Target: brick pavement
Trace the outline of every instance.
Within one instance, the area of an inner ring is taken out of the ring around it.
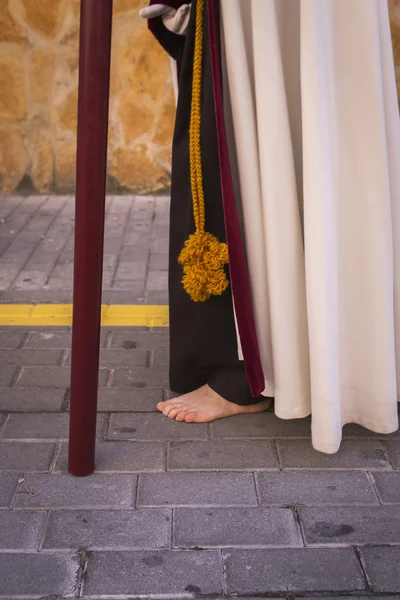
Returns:
[[[270,412],[259,415],[244,415],[214,423],[192,425],[172,422],[156,412],[156,402],[169,396],[167,365],[168,333],[167,329],[107,328],[102,330],[97,459],[95,475],[80,480],[67,473],[70,342],[69,328],[0,328],[0,596],[3,600],[75,597],[91,599],[177,598],[322,598],[400,599],[400,433],[381,437],[355,426],[345,426],[343,446],[338,454],[329,457],[312,451],[309,419],[282,422]],[[2,219],[11,205],[17,209],[9,215],[15,231],[23,229],[6,243],[0,235],[3,301],[55,301],[68,298],[69,288],[60,289],[63,265],[70,261],[71,212],[68,199],[12,199],[0,212]],[[160,300],[166,289],[151,290],[142,273],[156,273],[150,280],[164,285],[167,214],[166,200],[128,199],[129,209],[118,199],[109,200],[108,219],[111,226],[108,239],[108,296],[132,301],[134,290],[142,289],[142,302]],[[65,237],[54,236],[48,261],[44,246],[51,243],[44,228],[58,228],[63,222]],[[126,231],[122,240],[116,235],[123,223]],[[126,222],[127,210],[132,209],[130,221]],[[142,217],[131,219],[137,209]]]

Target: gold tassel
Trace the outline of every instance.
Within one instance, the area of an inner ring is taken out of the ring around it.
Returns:
[[[196,24],[192,92],[190,129],[189,133],[190,155],[190,172],[195,228],[195,233],[188,238],[178,260],[183,267],[184,274],[182,281],[185,290],[195,302],[204,302],[213,295],[221,295],[227,288],[229,284],[224,268],[228,261],[228,249],[226,244],[220,242],[213,234],[205,232],[205,210],[201,152],[201,90],[203,47],[203,28],[204,0],[197,0],[196,13]]]

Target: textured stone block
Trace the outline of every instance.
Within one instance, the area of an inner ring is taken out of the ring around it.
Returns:
[[[33,388],[24,389],[18,388],[0,388],[0,410],[12,412],[27,412],[56,411],[61,410],[64,401],[65,393],[65,389],[57,389]]]
[[[310,471],[293,472],[287,471],[276,473],[256,473],[256,479],[260,500],[260,504],[265,506],[270,505],[286,506],[301,505],[316,505],[320,504],[337,505],[343,504],[348,505],[378,504],[378,500],[375,494],[367,474],[362,472]]]
[[[141,331],[137,328],[131,329],[124,329],[122,330],[116,329],[112,330],[111,343],[111,347],[129,349],[142,348],[146,349],[167,348],[169,343],[169,334],[168,329],[163,330],[162,332],[154,333],[147,331]]]
[[[68,554],[27,553],[21,554],[15,553],[0,553],[1,593],[3,597],[34,597],[38,598],[56,595],[63,596],[72,596],[76,590],[76,585],[79,568],[79,563],[76,556]]]
[[[343,469],[380,470],[391,469],[390,465],[385,455],[381,442],[370,440],[343,440],[339,451],[335,454],[330,455],[321,453],[314,450],[310,442],[301,440],[293,440],[289,441],[278,441],[277,445],[281,458],[284,469]]]
[[[276,508],[265,509],[259,508],[221,508],[193,509],[179,508],[174,511],[173,547],[186,548],[199,547],[203,548],[224,547],[278,547],[303,546],[302,538],[292,510]]]
[[[244,473],[160,473],[158,474],[140,474],[139,479],[138,498],[137,502],[138,507],[167,506],[257,506],[257,499],[255,491],[254,480],[252,474]]]
[[[365,570],[373,592],[389,592],[398,593],[400,589],[400,546],[390,547],[387,546],[383,547],[376,547],[362,548],[360,551]]]
[[[65,388],[70,385],[70,369],[66,367],[24,367],[18,382],[18,387],[44,387]],[[106,383],[107,373],[105,369],[101,369],[99,372],[99,386],[104,387]]]
[[[49,470],[55,453],[56,445],[51,443],[35,443],[13,442],[0,442],[0,461],[1,469],[5,471],[40,471],[44,472]]]
[[[366,590],[366,585],[357,559],[353,550],[348,548],[330,549],[296,549],[282,549],[228,550],[223,553],[228,594],[262,594],[283,593],[347,591],[352,592]]]
[[[393,464],[395,469],[400,469],[400,441],[392,441],[388,443],[388,447],[390,458]]]
[[[182,470],[203,471],[222,470],[229,471],[273,469],[280,470],[275,450],[271,442],[264,440],[211,440],[202,442],[171,442],[169,449],[168,470]]]
[[[373,476],[377,490],[383,504],[396,504],[400,505],[400,472],[389,472],[381,473],[375,472]]]
[[[166,418],[163,414],[144,413],[139,414],[115,414],[111,416],[109,431],[109,439],[122,439],[149,441],[157,440],[162,441],[167,440],[186,439],[193,440],[200,439],[207,440],[207,428],[206,424],[191,424],[179,422]]]
[[[238,415],[228,419],[218,420],[211,424],[211,434],[213,438],[297,438],[310,438],[311,424],[309,419],[282,420],[277,417],[271,411],[259,414],[252,414]]]
[[[67,439],[69,434],[69,415],[66,413],[27,413],[25,414],[11,414],[2,433],[1,438],[6,439],[23,439],[28,440],[45,439],[52,440]],[[102,437],[104,431],[106,418],[105,415],[98,415],[97,420],[97,437]]]
[[[152,552],[114,552],[110,561],[110,553],[94,553],[90,555],[87,575],[83,593],[88,596],[111,595],[141,595],[164,596],[169,595],[188,596],[190,592],[194,594],[214,595],[222,593],[222,570],[219,552],[215,551],[190,552],[169,551],[165,550]]]
[[[86,478],[76,478],[69,475],[58,474],[37,475],[33,474],[26,477],[24,487],[17,493],[16,508],[128,508],[133,506],[135,494],[136,476],[132,475],[97,475]],[[32,493],[27,493],[27,489]]]
[[[132,442],[106,442],[104,443],[98,443],[96,447],[96,472],[156,472],[165,471],[166,453],[165,444],[156,442],[152,443]],[[56,471],[66,471],[68,468],[68,449],[67,444],[63,444],[55,468]]]
[[[0,348],[5,349],[16,349],[21,345],[25,335],[25,330],[20,329],[12,327],[12,328],[0,330]]]
[[[18,482],[19,476],[17,473],[6,472],[0,473],[0,508],[10,508],[13,498],[18,486]]]
[[[167,388],[169,387],[169,377],[166,370],[145,368],[141,367],[135,367],[131,368],[115,368],[112,385],[117,387],[136,388],[146,387]]]
[[[158,403],[163,400],[164,395],[162,389],[157,389],[147,388],[143,389],[137,388],[132,390],[112,388],[110,389],[101,389],[99,392],[98,410],[110,412],[154,412]]]
[[[100,510],[75,510],[73,511],[51,511],[47,525],[43,544],[43,548],[52,550],[73,549],[84,547],[93,550],[123,550],[168,548],[170,543],[171,511],[167,510]]]
[[[307,545],[327,545],[338,544],[342,545],[389,544],[400,544],[400,528],[399,509],[395,507],[359,507],[304,507],[300,509],[300,516]]]
[[[9,386],[14,378],[15,375],[17,371],[17,367],[16,366],[6,365],[0,364],[0,386],[3,387]]]
[[[37,365],[48,365],[55,366],[60,364],[62,355],[62,351],[49,350],[45,349],[24,349],[14,350],[9,349],[5,350],[0,350],[0,363],[3,365],[16,365],[20,366]]]
[[[46,513],[43,511],[39,512],[23,511],[3,511],[0,511],[0,548],[3,550],[33,550],[39,548],[41,537],[46,519]]]

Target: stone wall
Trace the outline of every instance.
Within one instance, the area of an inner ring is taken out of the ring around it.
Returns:
[[[0,0],[0,191],[70,192],[74,189],[76,137],[79,15],[80,0]],[[141,194],[162,192],[168,188],[171,156],[170,148],[174,111],[174,103],[168,58],[152,38],[138,14],[139,8],[147,4],[147,0],[114,0],[114,10],[109,143],[108,187],[110,191],[122,192],[126,190]],[[390,0],[395,56],[397,65],[400,97],[400,0]]]

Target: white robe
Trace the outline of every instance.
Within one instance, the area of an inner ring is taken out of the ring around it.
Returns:
[[[386,0],[221,0],[226,76],[237,152],[231,163],[238,166],[237,176],[258,336],[266,382],[266,394],[275,396],[275,414],[284,419],[300,418],[312,414],[312,436],[314,449],[331,454],[339,449],[344,423],[357,423],[377,433],[393,433],[398,427],[398,392],[400,384],[400,126],[387,5]]]

